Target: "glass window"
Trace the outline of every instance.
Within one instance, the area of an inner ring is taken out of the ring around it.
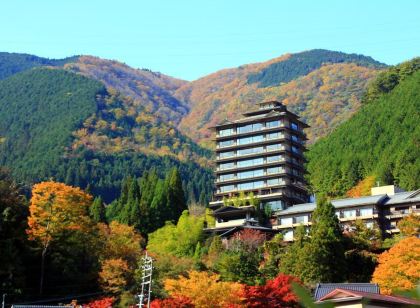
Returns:
[[[367,222],[365,222],[366,227],[370,229],[373,229],[374,225],[375,224],[371,221]]]
[[[264,162],[263,158],[257,158],[253,159],[250,159],[246,160],[238,161],[238,167],[246,167],[256,165],[263,164]]]
[[[371,208],[363,208],[361,209],[360,210],[360,216],[368,216],[373,215],[373,209]]]
[[[255,148],[251,148],[238,150],[238,155],[243,156],[241,155],[246,155],[250,154],[259,153],[263,152],[263,147],[253,147]]]
[[[280,220],[280,224],[283,225],[292,225],[293,223],[293,218],[291,217],[287,217],[289,218],[281,218]]]
[[[267,162],[268,163],[273,162],[280,161],[282,157],[281,155],[276,155],[274,156],[269,156],[266,158]]]
[[[230,174],[219,175],[221,176],[219,177],[221,181],[225,181],[230,180],[235,178],[235,175],[232,173]]]
[[[281,149],[281,145],[279,144],[275,144],[271,145],[267,145],[266,147],[266,151],[273,151]]]
[[[238,189],[241,190],[245,190],[259,188],[264,186],[264,182],[262,181],[253,181],[255,182],[250,182],[242,183],[238,184]]]
[[[297,147],[293,146],[291,148],[293,153],[300,153],[300,151]]]
[[[221,170],[230,169],[235,167],[235,163],[231,162],[227,163],[224,163],[219,165],[219,169]]]
[[[348,218],[355,217],[356,215],[356,210],[354,209],[352,210],[345,210],[344,213],[344,218]]]
[[[247,137],[239,138],[238,140],[238,144],[242,145],[243,144],[247,144],[251,143],[260,142],[264,140],[264,139],[263,135],[256,135],[258,136]]]
[[[274,132],[276,133],[272,133],[266,134],[266,139],[275,139],[280,137],[280,133],[278,132]]]
[[[308,216],[306,215],[302,215],[304,216],[299,216],[295,217],[295,223],[307,223],[308,221]]]
[[[292,141],[297,142],[299,142],[299,138],[295,135],[292,135],[291,137]]]
[[[282,184],[282,179],[280,178],[276,178],[272,179],[268,179],[267,181],[267,185],[269,186]]]
[[[219,136],[229,136],[233,134],[234,132],[233,128],[228,128],[230,129],[224,129],[219,131]]]
[[[225,186],[220,186],[220,191],[223,192],[231,191],[235,190],[235,189],[234,185],[223,185]]]
[[[275,201],[271,201],[264,203],[264,206],[267,207],[272,208],[270,209],[274,211],[279,210],[283,210],[284,208],[284,204],[282,200],[273,200]]]
[[[292,122],[291,125],[291,127],[292,129],[297,131],[298,129],[299,131],[298,125],[296,123]]]
[[[219,146],[221,147],[225,147],[230,146],[235,144],[235,140],[226,140],[228,141],[223,141],[219,142]]]
[[[221,152],[219,155],[220,158],[224,158],[231,157],[235,156],[235,152],[234,151],[230,151],[228,152]]]
[[[252,124],[247,125],[238,127],[238,132],[240,133],[244,133],[251,132],[252,130]]]
[[[280,122],[279,120],[275,120],[275,121],[266,122],[266,128],[271,128],[280,126]]]
[[[272,168],[267,168],[267,173],[269,174],[273,174],[280,173],[282,170],[282,168],[278,167],[270,167]]]
[[[293,230],[288,230],[284,232],[284,240],[287,241],[292,241],[294,238]]]

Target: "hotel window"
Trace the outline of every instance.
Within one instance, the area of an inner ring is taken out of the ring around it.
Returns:
[[[306,215],[302,215],[304,216],[298,216],[294,218],[296,224],[297,223],[307,223],[308,221],[308,216]]]
[[[274,174],[279,173],[284,171],[284,169],[280,167],[270,167],[272,168],[267,168],[267,174]]]
[[[274,121],[266,122],[266,128],[272,128],[280,126],[280,122],[281,121],[278,120]]]
[[[231,191],[235,190],[235,186],[233,185],[223,185],[225,186],[220,186],[220,191],[223,192]]]
[[[274,139],[281,138],[283,135],[279,132],[274,132],[276,133],[272,133],[266,134],[266,139]]]
[[[239,179],[246,178],[262,176],[264,175],[264,173],[263,169],[256,169],[258,170],[253,170],[249,171],[241,172],[238,173],[238,177]]]
[[[281,218],[280,221],[280,225],[293,225],[293,218],[291,217],[287,217],[289,218]]]
[[[361,209],[360,210],[360,216],[368,216],[373,215],[373,209],[371,208],[363,208]]]
[[[268,156],[266,159],[267,163],[275,162],[280,161],[281,161],[282,157],[281,155],[276,155],[274,156]]]
[[[252,189],[259,188],[264,186],[264,182],[262,181],[256,181],[254,182],[249,182],[238,184],[238,189],[241,190],[247,190]]]
[[[221,180],[219,181],[225,181],[230,180],[235,178],[235,176],[232,172],[231,174],[228,174],[220,175],[219,179]]]
[[[263,158],[256,158],[254,159],[245,160],[239,161],[237,162],[237,166],[240,167],[245,167],[257,165],[265,163],[264,162]]]
[[[266,146],[266,150],[267,152],[270,151],[280,150],[281,149],[281,145],[279,144],[272,144],[274,145],[270,145]]]
[[[238,127],[238,132],[241,133],[246,133],[254,131],[257,131],[262,129],[262,124],[260,123],[253,123],[255,124],[251,124],[243,126]]]
[[[291,148],[293,153],[301,154],[300,153],[300,151],[297,147],[293,146]]]
[[[292,135],[291,137],[292,141],[297,142],[299,142],[299,138],[295,135]]]
[[[219,142],[219,147],[225,147],[230,146],[235,144],[235,140],[226,140],[228,141],[223,141]]]
[[[219,158],[224,158],[231,157],[235,156],[235,152],[234,151],[230,151],[228,152],[222,152],[219,154]]]
[[[279,210],[283,210],[284,208],[284,202],[281,200],[274,200],[276,201],[271,201],[264,203],[264,207],[267,207],[272,208],[270,209],[274,211]]]
[[[282,178],[275,178],[273,179],[268,179],[267,182],[267,186],[271,186],[276,185],[283,184],[283,182]]]
[[[285,232],[284,235],[284,240],[288,241],[292,241],[294,238],[293,230],[289,230]]]
[[[251,143],[260,142],[264,140],[264,139],[263,135],[258,135],[256,136],[240,138],[238,140],[238,144],[242,145],[243,144],[247,144]]]
[[[356,217],[356,210],[354,209],[352,210],[346,210],[342,213],[344,213],[344,218],[347,218]]]
[[[230,169],[235,167],[235,163],[231,162],[229,163],[224,163],[219,165],[219,169],[221,170]]]
[[[234,134],[234,132],[233,128],[228,128],[230,129],[224,129],[219,131],[219,136],[229,136],[233,134]]]
[[[264,148],[262,147],[255,147],[251,148],[239,150],[237,152],[239,156],[251,154],[260,153],[264,151]]]
[[[291,128],[296,131],[300,130],[299,129],[297,124],[293,122],[291,124]]]

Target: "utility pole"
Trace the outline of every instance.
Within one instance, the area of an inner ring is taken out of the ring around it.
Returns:
[[[5,298],[7,294],[5,293],[4,292],[2,299],[2,308],[5,308]]]
[[[153,261],[151,257],[147,255],[147,251],[145,255],[142,259],[143,264],[142,267],[142,274],[141,293],[137,296],[139,299],[139,303],[137,306],[141,308],[145,307],[145,302],[147,302],[147,308],[150,308],[151,288],[152,283]]]

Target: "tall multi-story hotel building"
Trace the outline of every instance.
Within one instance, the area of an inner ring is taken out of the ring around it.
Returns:
[[[285,209],[293,204],[304,203],[308,201],[304,178],[304,156],[306,136],[302,130],[308,126],[300,120],[298,116],[288,111],[284,105],[276,101],[259,103],[259,109],[245,113],[241,119],[234,121],[226,121],[212,128],[216,133],[216,170],[215,191],[210,207],[215,210],[223,206],[225,201],[241,194],[247,196],[252,193],[261,203],[265,207],[270,207],[273,212]],[[246,219],[250,219],[250,215],[246,215]]]

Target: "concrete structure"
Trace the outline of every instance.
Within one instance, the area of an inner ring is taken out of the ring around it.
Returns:
[[[216,133],[216,171],[215,191],[210,207],[214,212],[217,221],[216,229],[223,229],[243,225],[253,225],[256,220],[253,206],[245,206],[238,209],[218,210],[240,194],[242,199],[251,201],[255,196],[258,200],[261,207],[273,211],[279,211],[298,203],[308,202],[308,198],[304,178],[304,156],[306,136],[302,130],[308,126],[300,120],[298,116],[288,111],[284,105],[276,101],[259,103],[259,109],[243,114],[243,118],[232,122],[227,121],[212,128]],[[252,203],[245,201],[244,205]]]

